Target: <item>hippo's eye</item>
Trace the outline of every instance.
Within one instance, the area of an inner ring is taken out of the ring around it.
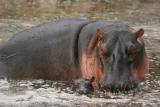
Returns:
[[[133,46],[130,46],[128,50],[129,60],[132,61],[134,60],[136,56],[137,50],[135,46],[136,45],[131,45]]]

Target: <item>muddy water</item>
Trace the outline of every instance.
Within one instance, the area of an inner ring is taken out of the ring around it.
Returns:
[[[123,3],[117,0],[117,2],[108,0],[87,0],[89,1],[81,0],[59,0],[59,3],[55,0],[49,0],[45,3],[44,0],[30,0],[26,3],[24,1],[26,0],[21,0],[21,2],[16,2],[19,0],[2,0],[0,3],[0,7],[2,11],[0,13],[0,43],[2,43],[9,39],[14,34],[25,29],[39,24],[45,22],[49,20],[55,20],[61,17],[77,17],[97,19],[115,20],[122,21],[128,24],[136,29],[141,28],[145,29],[144,41],[145,39],[147,53],[149,57],[150,67],[150,73],[146,75],[146,81],[140,84],[138,89],[133,92],[125,93],[110,93],[108,92],[104,94],[100,93],[94,93],[88,96],[79,94],[71,91],[72,83],[52,81],[36,80],[21,80],[17,81],[13,80],[8,80],[4,78],[0,78],[0,106],[7,107],[46,107],[66,107],[70,106],[83,107],[160,107],[160,7],[160,3],[155,0],[134,0],[134,4],[132,0],[124,0]],[[80,7],[83,6],[83,8]]]

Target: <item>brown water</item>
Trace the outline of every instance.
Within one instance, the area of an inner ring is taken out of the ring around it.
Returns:
[[[4,42],[10,38],[14,34],[25,29],[39,24],[45,22],[52,20],[56,20],[62,17],[76,17],[96,19],[101,20],[101,19],[110,20],[122,21],[129,24],[131,26],[136,29],[141,28],[145,28],[145,33],[144,38],[146,45],[147,53],[149,57],[150,65],[150,73],[146,75],[146,81],[140,84],[139,88],[135,92],[125,93],[118,93],[114,94],[110,93],[100,94],[92,93],[94,94],[88,96],[84,95],[80,95],[71,91],[70,87],[73,83],[51,81],[37,80],[24,80],[18,81],[12,80],[0,79],[0,106],[9,107],[48,107],[54,106],[55,107],[66,107],[70,106],[83,107],[160,107],[160,2],[157,0],[93,0],[32,0],[0,0],[0,9],[3,11],[0,11],[0,43]]]

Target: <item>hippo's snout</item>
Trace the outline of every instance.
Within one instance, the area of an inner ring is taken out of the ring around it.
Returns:
[[[113,81],[111,82],[105,81],[101,81],[99,84],[99,88],[101,91],[108,90],[112,92],[117,92],[122,91],[120,92],[132,90],[136,88],[138,86],[138,82],[137,82],[133,80],[134,81],[128,81],[126,82],[122,81],[124,82],[120,81],[116,81],[118,82]]]

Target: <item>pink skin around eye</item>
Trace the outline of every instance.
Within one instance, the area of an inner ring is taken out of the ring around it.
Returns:
[[[149,69],[149,65],[148,60],[146,53],[145,52],[142,63],[136,68],[134,68],[132,72],[133,74],[133,78],[134,76],[135,80],[142,81],[145,79],[144,74],[148,73]]]

